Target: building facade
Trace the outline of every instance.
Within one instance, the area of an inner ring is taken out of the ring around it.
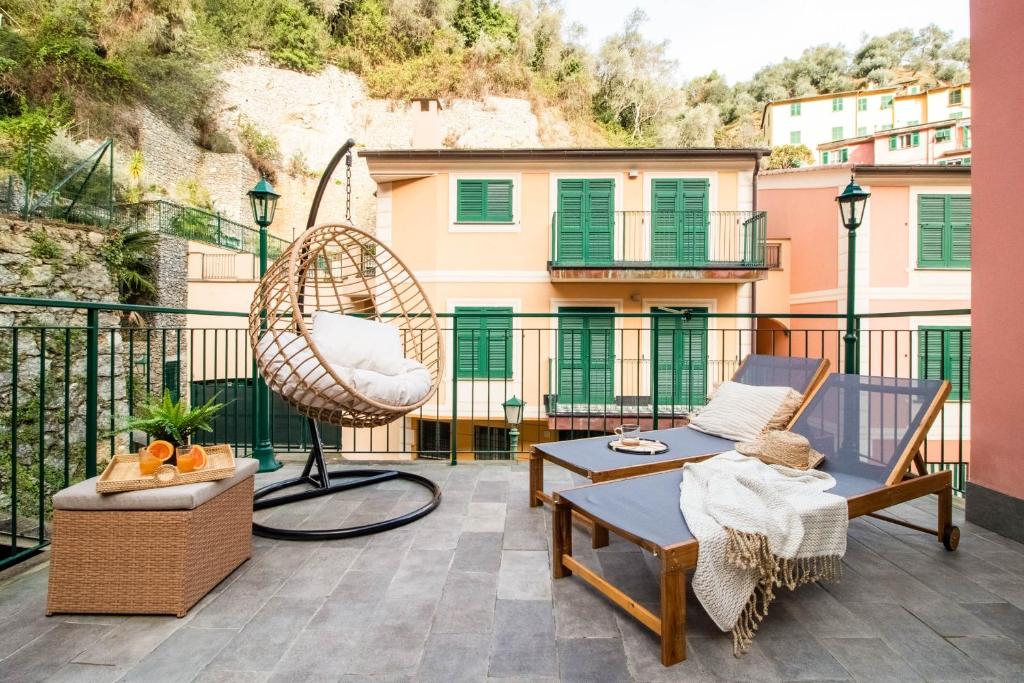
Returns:
[[[501,404],[513,394],[527,401],[523,444],[590,432],[605,432],[626,421],[667,426],[704,401],[709,390],[730,375],[751,348],[750,319],[709,319],[701,314],[751,312],[753,283],[766,277],[767,214],[757,208],[756,176],[763,149],[638,149],[445,150],[361,151],[378,186],[377,234],[417,275],[447,328],[447,377],[435,404],[416,419],[413,437],[420,453],[446,452],[455,438],[460,453],[498,450],[507,441]],[[690,311],[693,317],[676,316],[662,328],[643,313]]]
[[[818,164],[823,165],[850,163],[872,165],[914,165],[925,164],[948,165],[971,165],[971,118],[963,119],[951,119],[881,131],[858,137],[827,142],[818,145],[816,152]]]
[[[788,242],[788,272],[770,272],[767,282],[759,284],[788,313],[844,313],[846,300],[848,230],[841,224],[835,200],[855,172],[858,183],[871,193],[863,223],[857,231],[855,310],[860,313],[879,316],[861,322],[859,364],[863,374],[903,377],[947,378],[953,383],[953,391],[941,418],[929,435],[927,457],[930,462],[969,460],[971,323],[969,316],[886,315],[908,311],[969,309],[971,297],[971,166],[891,166],[843,164],[834,166],[764,172],[758,179],[758,205],[772,216],[770,238]],[[838,366],[842,340],[835,321],[781,320],[758,336],[759,346],[801,343],[810,346],[810,355],[820,353]],[[959,453],[961,433],[966,453]],[[797,331],[825,328],[819,333]]]
[[[914,83],[902,83],[891,87],[826,94],[775,101],[766,105],[762,119],[762,127],[771,147],[788,144],[803,144],[816,153],[813,164],[846,163],[938,163],[945,152],[963,143],[964,125],[958,122],[969,120],[971,115],[971,91],[969,83],[955,86],[942,86],[924,90]],[[950,129],[949,138],[942,132],[933,142],[939,146],[938,154],[928,160],[915,150],[921,146],[922,131],[933,131]],[[966,146],[970,146],[968,124]],[[877,159],[866,158],[877,155]]]

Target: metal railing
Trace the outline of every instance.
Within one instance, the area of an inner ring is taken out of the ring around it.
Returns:
[[[609,216],[592,217],[555,211],[552,215],[550,230],[550,265],[557,268],[592,267],[620,268],[764,268],[767,232],[767,213],[762,211],[618,211]]]
[[[124,204],[116,206],[113,226],[126,231],[146,230],[185,238],[240,252],[259,255],[259,231],[253,228],[204,209],[177,204],[166,200],[154,200],[130,204]],[[272,260],[277,258],[288,245],[288,241],[268,234],[268,257]]]
[[[483,330],[469,322],[502,314],[440,314],[448,355],[440,389],[427,404],[389,426],[370,429],[322,427],[327,449],[353,458],[414,457],[439,459],[524,457],[534,443],[608,432],[623,422],[640,422],[645,429],[679,426],[723,380],[729,379],[748,352],[830,359],[833,371],[842,367],[843,333],[841,317],[835,314],[757,315],[788,327],[755,330],[749,314],[682,313],[511,313],[508,328]],[[230,443],[241,456],[250,452],[254,437],[254,363],[246,332],[247,312],[204,310],[0,297],[0,568],[26,557],[48,543],[51,496],[66,485],[96,474],[110,454],[140,446],[145,435],[117,433],[146,397],[166,391],[196,403],[217,395],[227,405],[200,443]],[[861,338],[858,358],[862,373],[902,377],[952,376],[956,386],[924,448],[929,467],[955,469],[955,484],[962,493],[969,463],[970,363],[969,310],[951,310],[858,316]],[[304,417],[276,396],[271,403],[271,439],[277,453],[305,454],[310,445]],[[501,404],[515,394],[526,402],[518,453],[501,450],[507,426]],[[123,326],[121,317],[128,313],[188,313],[192,327],[134,328]],[[460,372],[451,363],[460,358]]]

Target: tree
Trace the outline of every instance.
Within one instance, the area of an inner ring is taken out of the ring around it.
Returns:
[[[770,155],[765,162],[763,166],[764,170],[773,170],[789,168],[796,168],[813,163],[814,158],[812,152],[806,145],[800,144],[787,144],[774,147]]]

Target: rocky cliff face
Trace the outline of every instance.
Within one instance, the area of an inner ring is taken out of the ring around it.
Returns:
[[[359,76],[328,65],[320,74],[305,74],[272,67],[253,55],[251,61],[234,66],[220,74],[223,87],[215,115],[218,128],[234,138],[239,149],[244,148],[237,135],[243,121],[276,138],[280,151],[276,188],[282,195],[272,230],[287,239],[303,227],[318,178],[336,149],[349,137],[356,139],[359,148],[409,148],[412,144],[413,119],[419,106],[410,102],[369,98]],[[197,147],[190,136],[178,132],[146,111],[140,115],[140,146],[147,161],[146,181],[159,184],[175,195],[181,183],[195,180],[208,191],[216,207],[230,218],[249,222],[249,210],[245,193],[259,177],[243,154],[213,154]],[[482,100],[446,100],[438,114],[444,147],[533,147],[574,144],[569,127],[549,111],[541,112],[543,126],[527,100],[493,97]],[[358,156],[353,169],[353,219],[360,225],[374,228],[375,204],[373,194],[376,188]],[[339,169],[322,205],[320,217],[323,221],[345,217],[344,168]]]

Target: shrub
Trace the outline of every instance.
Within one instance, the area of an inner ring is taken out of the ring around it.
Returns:
[[[772,170],[790,168],[794,168],[813,163],[814,159],[813,154],[807,146],[802,144],[787,144],[773,147],[770,155],[767,159],[764,165],[765,170]]]
[[[302,5],[290,0],[282,0],[275,7],[270,17],[267,29],[267,41],[271,58],[283,66],[299,71],[315,71],[322,68],[328,39],[327,33],[323,24],[312,16]]]
[[[63,251],[59,244],[49,237],[43,228],[38,228],[28,235],[32,243],[28,253],[35,258],[44,261],[54,261],[62,257]]]
[[[239,118],[239,136],[244,147],[245,153],[253,167],[273,182],[276,176],[276,165],[280,160],[280,151],[277,139],[271,134],[262,132],[256,124],[243,116]]]

